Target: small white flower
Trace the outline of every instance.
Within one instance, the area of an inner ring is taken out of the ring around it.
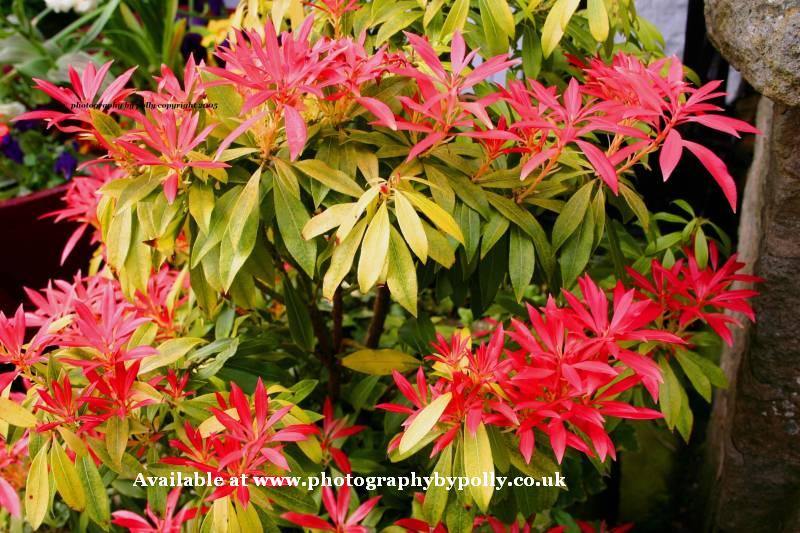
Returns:
[[[65,12],[69,11],[75,7],[75,0],[45,0],[46,5],[50,8],[55,12]]]
[[[25,106],[19,102],[0,103],[0,116],[3,120],[7,120],[15,117],[25,112],[26,110]]]
[[[84,13],[93,9],[97,7],[98,0],[75,0],[74,3],[75,4],[74,8],[77,13]]]

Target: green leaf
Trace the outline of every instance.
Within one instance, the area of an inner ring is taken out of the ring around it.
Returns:
[[[417,316],[417,309],[418,287],[416,271],[413,259],[403,239],[397,231],[392,226],[390,234],[390,241],[388,255],[388,265],[387,284],[393,298],[415,317]]]
[[[375,38],[375,45],[381,45],[391,37],[400,31],[405,29],[422,16],[424,14],[419,11],[407,11],[404,6],[399,6],[396,14],[388,19],[380,28]]]
[[[73,509],[77,511],[83,511],[86,506],[86,497],[77,472],[75,467],[59,444],[55,443],[52,447],[50,455],[50,462],[54,477],[57,490],[66,504]]]
[[[89,517],[96,523],[105,529],[109,527],[110,523],[110,505],[106,490],[93,459],[88,455],[83,455],[76,458],[76,465],[79,479],[86,496],[86,510]]]
[[[220,269],[223,279],[223,287],[227,293],[238,271],[242,268],[252,252],[258,237],[260,193],[261,167],[252,175],[232,206],[229,220],[220,251]]]
[[[398,449],[400,454],[406,453],[424,438],[429,435],[451,400],[452,392],[448,392],[435,399],[417,414],[413,421],[408,427],[401,438]]]
[[[445,511],[449,497],[449,492],[446,486],[438,486],[432,483],[426,492],[423,504],[423,512],[429,524],[437,524],[441,521]],[[451,476],[453,459],[452,456],[454,446],[451,444],[444,448],[441,452],[434,470],[440,477],[447,478]]]
[[[365,294],[376,284],[380,277],[387,259],[390,237],[390,227],[387,204],[383,201],[367,229],[362,243],[358,266],[357,275],[360,291]]]
[[[283,284],[283,290],[290,333],[294,342],[306,351],[312,351],[314,344],[314,334],[308,309],[302,298],[295,290],[290,281],[286,279]]]
[[[671,429],[675,428],[682,408],[682,388],[668,361],[663,357],[659,362],[662,372],[664,380],[659,389],[659,404],[667,425]]]
[[[555,267],[552,249],[543,228],[532,214],[511,200],[486,190],[486,196],[492,206],[511,222],[519,227],[533,239],[537,255],[548,277],[552,277]]]
[[[440,35],[442,36],[442,40],[445,41],[450,39],[455,31],[462,31],[467,20],[469,12],[470,0],[455,0],[452,5],[450,10],[443,24]]]
[[[396,191],[396,195],[405,195],[416,207],[423,214],[439,229],[452,237],[461,244],[464,244],[464,238],[460,228],[452,216],[432,201],[418,193],[407,191]]]
[[[31,412],[24,408],[19,404],[7,398],[0,398],[0,419],[11,425],[24,428],[31,428],[35,426],[37,422],[36,418]]]
[[[350,203],[336,204],[326,209],[326,210],[310,219],[303,228],[302,233],[303,238],[307,240],[312,239],[327,232],[336,227],[340,226],[350,214],[355,202]]]
[[[492,211],[492,214],[483,229],[481,244],[480,258],[484,259],[486,255],[492,248],[505,234],[509,228],[510,222],[504,217],[495,211]]]
[[[609,22],[604,0],[588,0],[587,9],[587,13],[590,31],[593,37],[599,42],[603,42],[608,38],[609,30]]]
[[[703,230],[702,227],[698,227],[696,234],[695,233],[694,252],[695,258],[697,262],[697,266],[701,269],[705,269],[708,263],[708,259],[709,255],[707,239]]]
[[[105,425],[105,442],[108,453],[113,466],[120,468],[122,464],[122,458],[126,450],[129,436],[129,422],[127,418],[121,418],[115,415],[107,419]]]
[[[361,197],[364,191],[355,181],[340,170],[333,169],[324,162],[319,160],[304,160],[295,162],[294,166],[307,175],[325,185],[335,191],[357,198]]]
[[[511,232],[509,246],[509,275],[516,299],[519,303],[533,276],[535,265],[535,249],[532,240],[517,227],[513,227]]]
[[[356,252],[358,249],[367,224],[367,220],[361,220],[349,233],[345,239],[334,247],[329,267],[323,279],[323,295],[325,298],[332,299],[335,292],[347,274],[350,272]]]
[[[701,367],[696,364],[692,356],[688,355],[690,353],[683,350],[676,350],[675,356],[682,369],[694,388],[707,402],[711,402],[712,387],[710,381],[703,371]]]
[[[215,203],[215,195],[211,186],[200,181],[193,181],[189,189],[188,196],[188,204],[190,213],[200,229],[206,234],[209,234],[211,219]]]
[[[361,373],[378,376],[391,375],[393,370],[402,373],[417,369],[420,365],[420,361],[412,356],[403,352],[391,349],[386,349],[376,350],[366,349],[354,352],[342,358],[341,362],[342,366]]]
[[[475,435],[470,435],[468,429],[464,426],[464,443],[463,450],[464,472],[466,476],[470,478],[477,477],[483,480],[486,475],[490,480],[494,475],[494,466],[491,446],[486,428],[482,422],[478,425]],[[473,498],[483,512],[487,512],[494,488],[490,482],[489,484],[470,485],[470,492]]]
[[[111,143],[123,134],[123,130],[119,125],[112,117],[105,113],[96,109],[89,109],[92,124],[97,132],[107,141]]]
[[[634,213],[644,229],[647,230],[649,227],[649,213],[642,199],[638,193],[623,183],[619,182],[619,190],[628,205]]]
[[[560,262],[562,277],[562,283],[564,287],[570,287],[585,269],[591,256],[593,242],[594,240],[594,221],[592,217],[585,217],[581,223],[577,233],[571,237],[561,254]]]
[[[290,254],[309,277],[314,277],[317,249],[315,240],[306,241],[302,236],[302,230],[309,221],[309,216],[304,206],[298,197],[293,194],[289,184],[288,185],[279,173],[275,183],[275,210],[278,227],[282,238]]]
[[[422,223],[425,231],[429,246],[429,257],[446,268],[450,268],[455,263],[455,250],[446,237],[426,223]]]
[[[497,12],[497,4],[507,5],[504,0],[478,0],[481,24],[485,41],[487,45],[487,52],[490,56],[494,56],[508,52],[508,39],[507,35],[500,26],[500,24],[496,17],[501,14]]]
[[[570,198],[557,218],[553,227],[552,244],[554,250],[558,250],[575,231],[578,227],[586,215],[594,185],[593,180],[583,186],[574,194]]]
[[[50,494],[47,453],[49,447],[45,444],[40,449],[31,463],[25,487],[25,511],[26,519],[34,530],[38,529],[42,523],[47,513],[50,503]]]
[[[537,31],[531,27],[526,25],[523,30],[521,55],[523,71],[526,77],[532,79],[537,79],[542,65],[543,55],[541,43],[539,35]]]
[[[427,260],[428,254],[428,242],[422,222],[411,204],[402,194],[395,195],[395,214],[403,236],[411,249],[424,264]]]

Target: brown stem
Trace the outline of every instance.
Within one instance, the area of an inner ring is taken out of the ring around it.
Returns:
[[[367,335],[364,343],[367,347],[372,349],[377,348],[384,326],[386,317],[390,307],[390,295],[388,287],[386,285],[378,287],[376,296],[373,307],[373,316],[368,328]]]
[[[338,354],[341,350],[343,338],[343,299],[341,289],[339,286],[334,293],[333,298],[333,307],[332,311],[333,327],[333,353]]]

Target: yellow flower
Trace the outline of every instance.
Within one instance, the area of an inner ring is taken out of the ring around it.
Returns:
[[[207,32],[202,41],[202,45],[207,48],[211,46],[222,42],[227,38],[231,25],[232,20],[229,17],[228,19],[210,20],[207,26]]]

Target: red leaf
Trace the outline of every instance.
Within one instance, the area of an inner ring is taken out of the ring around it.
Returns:
[[[374,98],[368,97],[358,97],[356,101],[379,119],[378,123],[379,125],[388,127],[393,130],[397,130],[397,126],[394,115],[390,108],[384,103]]]

